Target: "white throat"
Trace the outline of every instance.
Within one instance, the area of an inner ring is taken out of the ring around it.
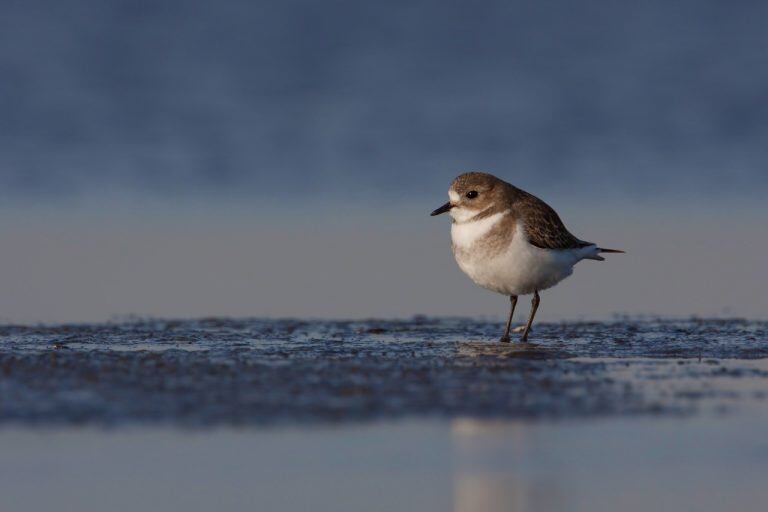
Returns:
[[[481,210],[476,210],[458,206],[449,209],[449,214],[453,219],[455,223],[465,223],[480,213],[481,213]]]
[[[481,219],[471,221],[467,219],[462,221],[455,217],[456,222],[453,223],[451,229],[452,241],[458,248],[466,249],[472,246],[476,241],[484,236],[506,215],[507,211],[502,211]],[[473,216],[479,212],[473,212]]]

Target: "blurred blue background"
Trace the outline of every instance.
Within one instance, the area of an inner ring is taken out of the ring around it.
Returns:
[[[536,186],[642,194],[753,193],[768,186],[768,100],[767,32],[768,6],[765,2],[675,1],[636,2],[477,2],[231,1],[4,1],[0,17],[0,106],[2,113],[0,184],[6,197],[45,198],[100,192],[105,188],[160,195],[235,193],[254,195],[366,194],[423,197],[449,175],[467,167],[503,170]]]
[[[768,149],[768,6],[765,2],[673,1],[624,2],[514,1],[462,2],[230,1],[3,0],[0,4],[0,196],[3,247],[0,316],[8,322],[101,320],[111,315],[406,316],[413,313],[503,315],[504,301],[472,286],[451,263],[447,224],[424,216],[444,200],[449,180],[466,169],[493,172],[553,203],[577,236],[629,249],[628,257],[578,271],[559,301],[542,310],[543,317],[595,317],[612,313],[679,315],[763,315],[767,305],[763,267]]]

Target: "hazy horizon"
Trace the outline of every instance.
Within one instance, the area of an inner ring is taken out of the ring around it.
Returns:
[[[320,4],[306,0],[222,3],[174,0],[162,3],[85,0],[35,0],[0,4],[0,235],[4,241],[0,258],[0,322],[95,322],[118,316],[408,317],[416,314],[504,316],[506,300],[472,285],[451,260],[447,219],[430,219],[426,214],[444,201],[449,180],[466,169],[490,171],[549,201],[578,236],[629,251],[603,263],[581,262],[572,277],[542,297],[541,320],[604,318],[613,314],[766,318],[764,197],[768,194],[768,68],[766,60],[768,3],[751,1],[734,6],[715,1],[645,2],[641,4],[493,1],[476,4],[448,4],[434,0],[380,4],[340,1]]]
[[[21,216],[4,215],[0,223],[4,238],[4,293],[0,295],[0,320],[9,323],[104,321],[129,316],[177,318],[208,316],[325,318],[407,318],[415,315],[504,317],[508,302],[501,296],[476,287],[456,266],[450,251],[449,219],[428,217],[429,210],[438,204],[405,203],[392,207],[311,210],[243,208],[183,209],[173,205],[129,213],[49,213]],[[605,319],[615,315],[678,317],[698,316],[766,318],[768,298],[764,292],[763,258],[768,242],[756,234],[765,228],[760,209],[731,207],[727,217],[703,207],[680,209],[669,203],[653,209],[634,204],[601,208],[554,202],[569,227],[579,236],[628,251],[626,255],[609,255],[606,262],[579,262],[572,277],[542,295],[541,320]],[[520,322],[528,310],[528,298],[518,312]]]

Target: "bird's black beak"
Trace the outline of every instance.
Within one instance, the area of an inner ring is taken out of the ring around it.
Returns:
[[[431,212],[430,216],[435,216],[449,211],[453,206],[450,202],[446,202],[446,203],[438,208]]]

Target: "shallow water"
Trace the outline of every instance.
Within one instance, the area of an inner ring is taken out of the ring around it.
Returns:
[[[393,422],[313,428],[220,429],[196,431],[156,428],[106,430],[85,428],[0,430],[0,508],[5,512],[52,510],[86,512],[152,510],[176,511],[245,510],[340,512],[410,510],[443,512],[560,511],[734,510],[763,511],[767,500],[768,442],[765,436],[768,420],[765,416],[749,420],[730,416],[701,418],[625,418],[554,421],[479,421],[471,419]]]
[[[151,321],[98,325],[0,328],[0,511],[22,512],[52,509],[67,511],[205,510],[336,511],[383,510],[468,511],[764,510],[768,469],[768,335],[768,323],[735,320],[627,321],[536,325],[532,344],[499,344],[499,324],[466,320],[417,318],[411,321],[320,322],[243,320]]]
[[[537,324],[531,344],[498,344],[500,324],[467,320],[418,318],[411,321],[318,322],[209,319],[196,321],[149,321],[96,325],[0,328],[0,424],[169,424],[190,426],[336,423],[399,418],[562,418],[648,414],[676,415],[763,405],[768,386],[768,323],[736,320],[620,321],[609,323]]]

